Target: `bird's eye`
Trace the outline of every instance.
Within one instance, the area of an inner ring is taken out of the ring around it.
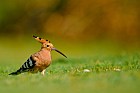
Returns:
[[[49,45],[46,46],[49,47]]]

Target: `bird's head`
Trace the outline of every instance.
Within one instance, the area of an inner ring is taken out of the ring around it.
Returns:
[[[54,50],[62,55],[67,58],[68,57],[54,47],[52,43],[48,40],[40,38],[41,37],[33,36],[34,38],[42,44],[41,48],[45,48],[49,51],[50,51]]]

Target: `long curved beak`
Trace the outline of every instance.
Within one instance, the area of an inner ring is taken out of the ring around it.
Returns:
[[[54,50],[62,55],[67,58],[68,57],[61,52],[55,48],[52,48],[52,50]]]

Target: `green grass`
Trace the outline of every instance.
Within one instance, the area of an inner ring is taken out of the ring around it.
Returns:
[[[39,73],[35,74],[31,74],[27,73],[16,76],[9,76],[8,74],[18,69],[27,59],[31,54],[39,50],[40,44],[32,39],[33,38],[17,39],[12,40],[10,39],[4,38],[0,40],[1,41],[0,50],[0,93],[140,93],[140,54],[137,49],[133,49],[129,48],[127,49],[123,48],[116,44],[104,42],[103,44],[99,42],[95,44],[89,43],[83,43],[79,44],[71,42],[59,42],[62,40],[55,40],[54,45],[69,57],[66,59],[60,55],[55,52],[52,52],[52,59],[53,63],[47,69],[44,77]],[[90,70],[90,72],[84,72],[84,68]],[[61,46],[64,45],[66,46]]]
[[[0,64],[0,93],[140,93],[140,87],[139,89],[140,83],[140,55],[138,54],[133,54],[131,55],[125,55],[105,56],[96,56],[88,58],[89,57],[81,58],[71,58],[65,59],[62,58],[53,60],[53,62],[49,68],[47,68],[47,70],[45,74],[45,76],[41,76],[40,73],[35,74],[31,74],[27,73],[16,76],[9,76],[8,73],[9,73],[16,70],[22,64],[17,62],[14,63],[14,59],[10,61],[8,59],[4,61],[4,59]],[[84,72],[84,69],[88,69],[91,71],[89,72]],[[119,69],[121,71],[119,71],[115,69]]]

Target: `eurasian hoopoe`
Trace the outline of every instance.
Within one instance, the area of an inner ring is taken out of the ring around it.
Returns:
[[[33,36],[34,38],[42,44],[40,51],[39,51],[36,53],[35,53],[29,57],[29,59],[15,72],[10,73],[9,75],[16,75],[20,74],[24,72],[29,72],[34,73],[41,72],[41,73],[43,76],[46,69],[51,63],[51,53],[49,53],[53,50],[54,50],[62,55],[67,58],[64,54],[55,48],[54,47],[52,43],[51,44],[49,40],[46,40],[36,36]]]

